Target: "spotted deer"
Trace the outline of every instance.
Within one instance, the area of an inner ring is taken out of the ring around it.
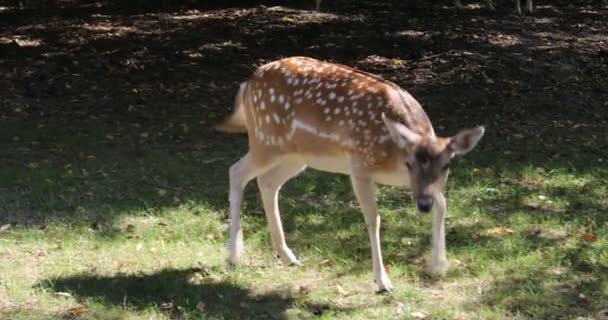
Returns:
[[[451,137],[440,137],[436,135],[429,119],[419,103],[407,92],[393,83],[376,76],[341,65],[329,63],[305,57],[289,57],[266,64],[258,68],[249,79],[241,84],[236,98],[234,112],[216,127],[223,131],[248,133],[249,152],[229,168],[229,194],[231,223],[228,262],[237,264],[243,249],[243,237],[239,215],[245,186],[256,177],[270,231],[273,248],[284,263],[299,266],[299,261],[286,243],[278,207],[279,190],[284,183],[308,167],[327,172],[349,175],[354,192],[364,216],[370,240],[374,279],[380,291],[391,290],[392,286],[383,266],[379,234],[380,222],[375,195],[375,183],[411,188],[418,211],[427,213],[436,208],[432,226],[432,255],[430,272],[441,274],[448,269],[445,240],[446,201],[443,192],[448,175],[450,161],[457,155],[464,155],[473,149],[485,132],[483,127],[465,129]]]

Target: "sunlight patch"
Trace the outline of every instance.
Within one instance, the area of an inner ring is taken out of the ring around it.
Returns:
[[[89,31],[100,33],[104,33],[109,36],[117,37],[121,37],[136,31],[136,29],[132,27],[121,26],[117,26],[110,23],[104,22],[100,22],[96,24],[92,24],[86,23],[81,26],[81,27]]]
[[[506,47],[523,44],[522,43],[522,42],[518,36],[506,34],[496,34],[492,35],[488,35],[488,42],[491,44],[496,46],[505,48]]]
[[[197,10],[188,10],[183,14],[175,15],[171,15],[167,17],[168,19],[180,21],[189,21],[206,19],[212,17],[213,17],[213,15],[208,13],[203,13]]]
[[[0,37],[0,44],[9,44],[13,43],[18,45],[20,47],[37,47],[42,45],[43,41],[40,39],[25,38],[25,37],[18,35],[17,35],[13,37]]]

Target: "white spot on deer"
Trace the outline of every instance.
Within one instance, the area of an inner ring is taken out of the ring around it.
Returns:
[[[323,110],[324,114],[329,114],[330,113],[330,109],[328,108],[326,108]]]
[[[265,117],[265,121],[267,124],[270,123],[270,116],[267,114]]]
[[[261,110],[264,110],[266,107],[266,105],[264,101],[263,100],[260,102],[260,106]]]
[[[270,96],[270,102],[273,103],[275,102],[275,96],[276,95],[272,94]]]
[[[268,88],[270,89],[268,90],[271,95],[273,95],[275,91],[274,88],[270,87],[272,88]]]
[[[338,102],[343,102],[344,101],[344,97],[342,96],[338,96],[337,99]]]
[[[308,78],[304,78],[302,81],[302,84],[305,85],[307,84],[309,79]]]
[[[274,120],[276,124],[280,124],[280,119],[277,113],[274,113],[273,116]]]
[[[279,103],[284,103],[285,100],[284,95],[280,94],[278,98]]]
[[[295,104],[301,104],[303,100],[304,99],[297,97],[299,98],[295,98],[294,101]]]
[[[298,85],[300,80],[298,79],[300,78],[295,77],[293,81],[293,85],[296,86]]]
[[[331,116],[326,116],[325,121],[330,122],[332,118]]]
[[[344,127],[344,120],[340,120],[338,123],[338,125],[342,127],[343,125]]]
[[[315,96],[318,97],[320,97],[322,92],[320,91],[318,91]]]
[[[288,110],[290,107],[290,102],[285,102],[284,106],[285,110]]]
[[[310,125],[305,123],[298,120],[294,120],[292,123],[291,127],[291,131],[293,131],[288,135],[292,135],[293,133],[296,129],[301,129],[305,131],[313,134],[317,134],[317,132],[316,128]]]
[[[329,99],[331,100],[335,99],[336,95],[334,92],[330,92],[329,95]]]
[[[340,113],[341,109],[340,111],[340,108],[335,108],[334,110],[334,114],[336,114],[336,115]]]

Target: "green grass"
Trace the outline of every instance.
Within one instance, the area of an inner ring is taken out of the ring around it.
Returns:
[[[369,244],[363,221],[346,177],[309,171],[288,183],[282,192],[281,207],[289,244],[305,264],[298,268],[282,266],[272,255],[269,236],[255,184],[248,187],[243,213],[246,245],[245,265],[233,270],[224,263],[227,234],[227,170],[246,150],[246,140],[240,136],[227,136],[207,130],[208,124],[187,118],[138,121],[100,117],[70,122],[53,118],[6,121],[0,130],[0,137],[7,142],[0,171],[0,225],[12,224],[0,233],[0,319],[161,319],[170,318],[193,319],[373,319],[414,318],[422,313],[429,319],[572,319],[586,317],[601,319],[608,307],[608,244],[606,220],[608,208],[608,170],[596,151],[606,147],[602,132],[581,132],[564,145],[558,131],[551,139],[523,141],[504,147],[500,137],[490,134],[471,155],[455,164],[448,186],[449,219],[447,240],[451,271],[439,280],[424,273],[430,250],[430,216],[417,215],[406,191],[387,187],[379,188],[379,202],[383,218],[382,245],[390,276],[396,288],[392,295],[375,295],[372,280]],[[600,134],[593,145],[585,145],[585,136]],[[549,156],[558,151],[562,157]]]

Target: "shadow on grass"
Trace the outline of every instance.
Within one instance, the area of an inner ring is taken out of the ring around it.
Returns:
[[[218,317],[222,319],[288,319],[286,311],[296,305],[300,309],[306,310],[313,314],[319,315],[325,312],[349,312],[346,309],[321,303],[310,302],[305,298],[300,299],[288,291],[274,291],[254,294],[251,290],[227,281],[217,281],[210,278],[207,270],[201,267],[183,270],[168,269],[149,274],[108,276],[108,277],[85,274],[45,280],[37,286],[55,291],[67,292],[84,303],[88,300],[113,308],[132,308],[136,310],[142,310],[150,308],[159,308],[173,314],[187,313],[193,316],[202,314],[206,317]]]
[[[533,271],[523,273],[519,271],[497,279],[482,295],[481,303],[499,308],[503,308],[512,314],[519,314],[532,319],[559,319],[574,318],[583,316],[598,319],[605,319],[608,308],[608,286],[607,267],[589,260],[583,251],[590,251],[585,243],[574,248],[566,250],[564,265],[572,264],[572,268],[561,268],[541,270],[532,266]]]

